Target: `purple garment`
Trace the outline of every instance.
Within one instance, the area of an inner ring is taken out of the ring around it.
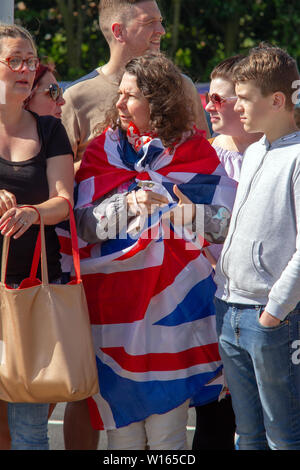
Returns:
[[[215,146],[212,144],[219,158],[221,163],[225,170],[228,176],[238,182],[239,181],[240,171],[242,163],[243,158],[243,154],[236,151],[228,150],[222,148],[216,145]]]

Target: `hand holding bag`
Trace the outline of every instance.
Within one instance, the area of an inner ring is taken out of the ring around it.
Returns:
[[[98,377],[87,305],[80,274],[80,264],[75,222],[72,208],[70,204],[70,221],[75,280],[63,285],[49,284],[45,243],[44,225],[40,215],[40,235],[38,239],[31,269],[30,277],[24,280],[17,289],[5,285],[7,259],[9,247],[9,238],[5,236],[3,242],[0,290],[0,399],[10,402],[50,403],[82,400],[98,392]],[[41,256],[41,281],[35,278],[40,258]]]

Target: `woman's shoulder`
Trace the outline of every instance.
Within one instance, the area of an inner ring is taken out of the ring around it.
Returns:
[[[50,115],[41,116],[34,112],[30,111],[36,121],[39,138],[41,142],[41,148],[39,154],[40,157],[44,157],[49,158],[52,156],[67,154],[73,154],[73,153],[66,131],[60,119]]]
[[[216,151],[220,159],[229,160],[241,160],[243,156],[236,148],[228,137],[229,136],[220,135],[216,136],[212,143],[212,145]]]
[[[243,154],[242,154],[236,150],[231,150],[225,149],[216,145],[217,146],[213,146],[219,158],[219,159],[228,160],[242,160],[243,156]]]
[[[217,135],[209,140],[212,142],[209,142],[215,146],[217,146],[223,148],[227,148],[228,146],[227,136],[221,134]]]
[[[237,181],[239,180],[240,172],[241,167],[243,159],[243,155],[235,150],[231,150],[225,149],[214,144],[214,148],[217,154],[220,161],[226,172],[229,177]]]
[[[34,114],[37,121],[40,125],[47,129],[48,128],[56,127],[58,126],[62,126],[61,120],[53,116],[49,115],[45,115],[41,116],[35,113],[32,114]]]
[[[46,137],[47,135],[51,135],[54,130],[63,126],[60,119],[53,117],[55,116],[48,115],[44,115],[42,116],[32,111],[28,111],[32,114],[36,121],[39,134],[42,134],[43,137]]]

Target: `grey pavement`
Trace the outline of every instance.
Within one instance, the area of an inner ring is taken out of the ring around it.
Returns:
[[[63,421],[65,406],[64,402],[56,405],[50,420],[49,423],[49,432],[50,450],[64,450],[63,427]],[[195,426],[195,411],[193,407],[189,411],[189,416],[187,430],[188,448],[191,449]],[[100,437],[98,449],[101,450],[106,450],[107,443],[106,434],[104,431],[100,433]]]

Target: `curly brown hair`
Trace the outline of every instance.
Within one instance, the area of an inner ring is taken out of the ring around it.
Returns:
[[[173,147],[182,137],[183,133],[188,132],[192,134],[195,120],[195,114],[194,105],[190,98],[186,95],[182,74],[176,65],[162,53],[148,53],[146,55],[130,60],[125,67],[125,72],[136,77],[137,81],[137,86],[149,103],[150,113],[149,132],[155,133],[161,140],[165,147]],[[106,113],[106,117],[103,123],[99,124],[96,129],[97,134],[101,132],[108,126],[114,129],[120,126],[118,119],[118,113],[116,107],[116,100],[110,110]]]

